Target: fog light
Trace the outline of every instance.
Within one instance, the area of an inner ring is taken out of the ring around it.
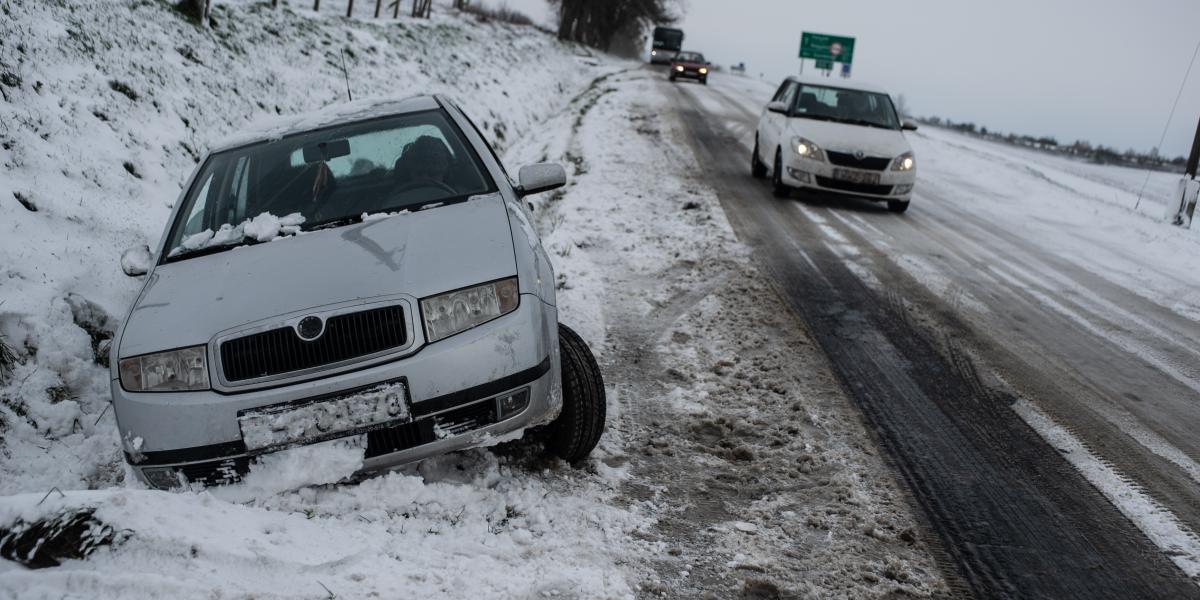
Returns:
[[[793,178],[803,183],[810,183],[811,181],[810,174],[806,172],[796,169],[789,167],[787,169],[788,174]]]
[[[529,389],[525,388],[515,393],[505,396],[499,397],[497,401],[500,421],[511,417],[523,411],[529,405]]]
[[[894,190],[894,195],[904,195],[909,193],[912,191],[913,185],[909,184],[904,184],[902,185],[897,185]]]
[[[142,470],[142,474],[147,484],[154,488],[162,490],[167,490],[182,486],[184,482],[176,474],[174,468],[146,468]]]

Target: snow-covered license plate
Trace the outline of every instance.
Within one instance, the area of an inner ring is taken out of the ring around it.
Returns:
[[[838,180],[861,184],[869,184],[874,185],[879,183],[880,177],[878,173],[873,173],[843,169],[833,169],[833,178]]]
[[[281,447],[303,442],[312,443],[363,432],[383,424],[408,420],[409,416],[405,383],[393,382],[376,386],[346,395],[315,401],[300,405],[277,405],[240,412],[238,419],[244,442],[249,451]]]

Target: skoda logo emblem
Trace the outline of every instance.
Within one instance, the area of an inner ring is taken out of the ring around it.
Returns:
[[[856,150],[854,153],[855,158],[861,160],[864,158],[865,154],[862,150]]]
[[[311,341],[320,337],[324,331],[324,323],[322,319],[316,316],[307,316],[300,320],[295,327],[297,333],[300,338],[306,341]]]

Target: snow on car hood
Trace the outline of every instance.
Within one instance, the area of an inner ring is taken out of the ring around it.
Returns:
[[[811,119],[793,118],[788,120],[789,136],[801,136],[807,138],[826,150],[851,153],[861,149],[865,155],[893,158],[911,150],[911,147],[901,131]],[[790,139],[782,140],[784,144],[790,144]]]
[[[463,202],[284,238],[157,266],[134,307],[122,335],[118,356],[125,357],[174,348],[207,343],[216,333],[271,317],[337,303],[394,294],[408,294],[419,298],[517,274],[511,231],[503,201],[497,193]]]

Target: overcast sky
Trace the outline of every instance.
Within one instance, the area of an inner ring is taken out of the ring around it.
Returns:
[[[1063,143],[1081,138],[1111,146],[1147,150],[1157,144],[1171,106],[1200,36],[1200,0],[859,0],[855,1],[745,0],[680,0],[685,15],[678,26],[685,31],[685,48],[704,52],[716,64],[746,62],[748,73],[775,81],[799,70],[798,47],[802,30],[856,37],[852,79],[873,82],[905,96],[911,111],[918,115],[937,115],[1005,131],[1054,135]],[[1200,115],[1200,66],[1195,65],[1163,146],[1164,155],[1187,155]],[[544,0],[505,0],[508,5],[545,20],[552,18]],[[811,60],[805,73],[813,73]]]

